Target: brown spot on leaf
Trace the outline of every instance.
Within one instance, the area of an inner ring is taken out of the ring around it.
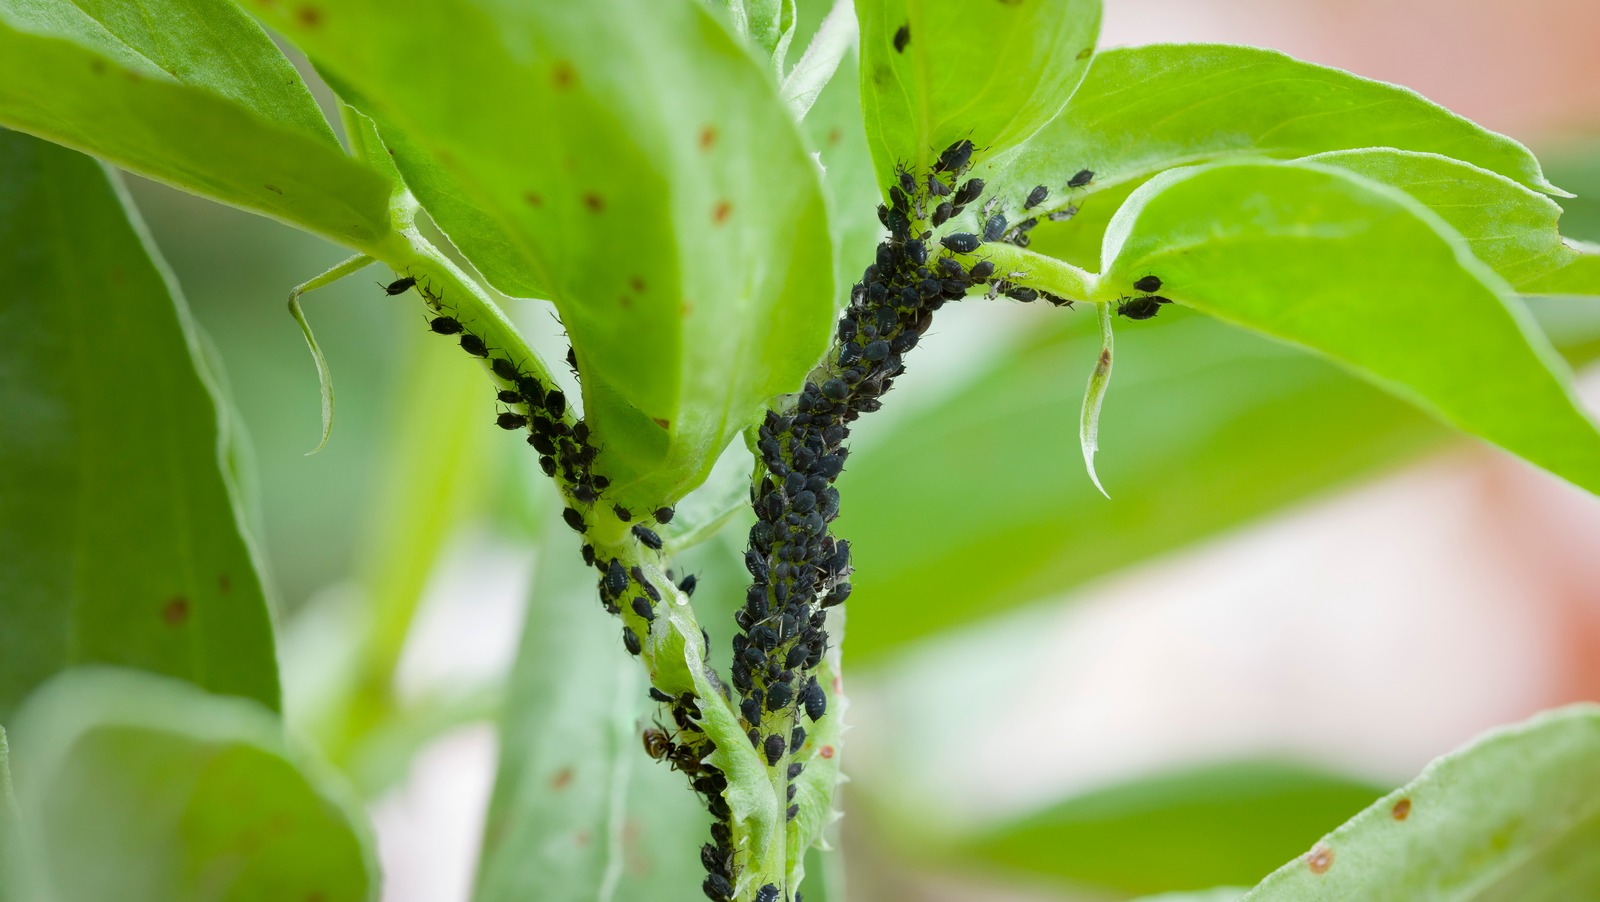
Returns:
[[[618,296],[619,306],[629,309],[633,306],[633,299],[630,295],[623,293]]]
[[[670,430],[670,421],[662,418],[652,418],[652,421],[661,428],[665,430]]]
[[[707,125],[701,131],[699,137],[699,146],[702,151],[710,151],[714,146],[717,139],[717,132],[714,126]]]
[[[1332,865],[1334,858],[1334,851],[1329,847],[1319,843],[1308,854],[1306,860],[1308,866],[1312,873],[1320,875],[1326,873]]]
[[[304,898],[304,902],[326,902],[326,895],[321,891],[314,890],[309,892]]]
[[[161,617],[164,623],[169,626],[179,626],[187,621],[189,614],[189,604],[186,598],[177,596],[168,601],[162,608]]]
[[[283,189],[271,184],[264,184],[264,188],[281,196],[284,194]]]
[[[646,283],[641,277],[634,275],[629,279],[629,284],[633,291],[639,293],[643,293],[647,287]]]
[[[590,834],[586,831],[580,831],[574,835],[574,839],[575,843],[580,846],[587,846],[590,841]]]
[[[583,200],[584,205],[592,212],[598,213],[603,211],[605,207],[605,201],[603,197],[597,193],[593,192],[584,193]]]
[[[1404,821],[1409,815],[1413,804],[1409,798],[1402,798],[1395,803],[1391,809],[1391,814],[1395,820]]]
[[[318,28],[323,22],[323,12],[315,6],[305,5],[297,9],[295,15],[300,24],[308,28]]]
[[[567,767],[562,769],[552,776],[550,783],[550,788],[554,791],[558,791],[562,790],[571,784],[574,776],[571,768]]]
[[[713,211],[712,218],[714,223],[718,225],[723,224],[731,213],[732,206],[729,201],[724,200],[718,202]]]
[[[523,199],[526,204],[533,207],[542,207],[544,201],[541,195],[537,192],[529,191],[524,194]]]
[[[231,580],[228,574],[223,573],[218,575],[218,588],[221,594],[229,594],[231,591]]]
[[[831,759],[835,753],[835,748],[831,745],[825,745],[820,748],[818,754],[824,759]]]
[[[835,145],[839,144],[843,136],[842,129],[835,127],[828,132],[827,141],[830,145]]]
[[[571,86],[575,81],[576,76],[572,65],[566,61],[558,61],[555,65],[553,71],[553,82],[558,89],[565,89]]]
[[[1076,56],[1076,59],[1080,61],[1089,59],[1093,54],[1094,47],[1084,47]]]
[[[103,60],[97,57],[91,60],[91,70],[96,74],[103,74],[106,72],[107,68]]]

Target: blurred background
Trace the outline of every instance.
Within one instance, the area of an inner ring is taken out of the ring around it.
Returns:
[[[826,876],[806,898],[894,900],[1096,900],[1255,881],[1434,758],[1484,730],[1600,691],[1600,501],[1480,444],[1461,439],[1330,365],[1181,311],[1120,328],[1118,365],[1101,426],[1100,472],[1113,500],[1099,497],[1084,474],[1074,430],[1083,384],[1098,348],[1091,315],[972,302],[947,309],[884,410],[857,431],[838,532],[854,541],[858,571],[844,647],[851,704],[843,810]],[[288,289],[341,259],[340,250],[279,225],[130,178],[139,204],[224,364],[254,455],[248,494],[267,555],[293,722],[365,792],[378,830],[390,902],[467,900],[497,764],[496,722],[544,545],[575,559],[570,534],[545,536],[553,501],[524,447],[495,430],[483,377],[462,355],[427,337],[412,297],[388,298],[371,283],[392,277],[376,268],[306,299],[339,392],[333,441],[317,456],[317,374],[284,304]],[[1600,242],[1600,4],[1583,0],[1109,0],[1103,44],[1219,40],[1260,45],[1404,85],[1535,148],[1553,182],[1577,194],[1562,222],[1567,236]],[[1532,303],[1600,410],[1600,306],[1556,297]],[[740,598],[735,525],[689,564],[703,575],[697,605]],[[566,348],[546,304],[511,307],[526,331],[558,361]],[[610,632],[586,585],[564,598]],[[637,754],[645,778],[687,798],[677,781]]]

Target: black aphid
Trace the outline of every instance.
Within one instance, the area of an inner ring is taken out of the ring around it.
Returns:
[[[947,201],[937,205],[931,218],[932,224],[936,227],[941,226],[946,222],[954,215],[955,209],[954,205]]]
[[[1145,296],[1124,301],[1118,303],[1117,310],[1118,315],[1133,320],[1148,320],[1159,313],[1161,302],[1154,296]]]
[[[702,886],[704,894],[714,902],[726,902],[733,896],[733,888],[728,879],[719,873],[713,873],[708,875]]]
[[[631,601],[631,606],[635,613],[647,622],[653,622],[655,615],[653,608],[648,599],[642,596],[637,596]]]
[[[629,522],[632,518],[632,513],[626,508],[619,504],[613,506],[613,511],[621,522]]]
[[[786,820],[792,820],[799,814],[799,808],[798,804],[791,804],[786,811]]]
[[[497,376],[509,382],[515,383],[522,375],[519,369],[507,358],[496,358],[491,361],[491,371]]]
[[[985,260],[973,265],[968,274],[973,281],[985,281],[993,275],[995,270],[994,264],[990,261]]]
[[[464,329],[461,323],[452,317],[446,316],[439,316],[429,320],[429,327],[435,333],[443,335],[452,335],[461,333]]]
[[[775,885],[769,883],[761,887],[757,892],[754,898],[754,902],[778,902],[779,896],[779,890]]]
[[[416,278],[408,276],[395,280],[384,287],[385,294],[389,296],[394,296],[402,294],[411,289],[416,283]]]
[[[786,747],[784,737],[778,734],[773,734],[766,737],[763,746],[763,750],[770,766],[775,765],[783,757]]]
[[[1160,278],[1154,275],[1147,275],[1136,281],[1132,286],[1138,291],[1148,293],[1152,293],[1160,290],[1163,284]]]
[[[1069,179],[1067,186],[1069,189],[1073,189],[1085,187],[1093,180],[1095,174],[1092,170],[1084,169],[1078,172]]]
[[[583,533],[587,531],[587,526],[582,515],[576,510],[572,508],[566,508],[563,512],[563,518],[567,525],[579,533]]]
[[[826,713],[827,702],[825,693],[813,676],[805,686],[801,696],[807,715],[813,721],[820,720]]]
[[[565,395],[560,389],[552,389],[545,397],[543,402],[546,410],[552,417],[559,417],[565,412]]]
[[[675,513],[674,507],[664,506],[654,510],[654,519],[661,524],[666,524],[671,522]]]
[[[987,241],[999,241],[1005,234],[1007,227],[1007,221],[1004,215],[997,213],[989,218],[983,227],[982,240]]]
[[[949,172],[957,174],[963,173],[969,164],[975,146],[970,140],[962,139],[949,146],[939,157],[934,166],[933,172]]]
[[[509,390],[500,390],[497,394],[497,398],[501,403],[510,404],[522,403],[522,396],[517,391]]]
[[[942,245],[947,249],[956,253],[973,253],[982,245],[979,237],[970,233],[958,232],[946,235],[940,239]]]
[[[489,352],[484,340],[480,337],[471,333],[464,333],[459,340],[460,347],[471,355],[482,358],[487,357]]]
[[[678,589],[686,596],[692,596],[697,586],[697,578],[695,574],[688,574],[682,581],[678,583]]]
[[[1039,185],[1031,190],[1024,202],[1023,209],[1030,209],[1044,202],[1049,197],[1049,190],[1047,186],[1043,185]]]
[[[642,650],[642,644],[637,634],[630,627],[623,627],[623,639],[625,647],[630,654],[636,656],[640,654]]]
[[[798,777],[804,771],[804,764],[800,762],[792,762],[789,766],[787,773],[788,779],[792,780]]]
[[[632,527],[632,533],[640,543],[653,550],[661,550],[663,542],[658,534],[641,524],[637,524]]]
[[[975,201],[982,193],[986,184],[981,178],[973,178],[962,184],[955,192],[954,201],[958,206],[965,206]]]
[[[507,430],[514,430],[526,427],[529,421],[527,417],[521,414],[515,412],[507,411],[499,414],[495,423],[501,428]]]

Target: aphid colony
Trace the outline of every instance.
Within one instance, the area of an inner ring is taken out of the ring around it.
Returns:
[[[805,768],[795,757],[808,741],[802,716],[815,723],[827,713],[829,697],[815,674],[829,646],[826,611],[850,597],[850,543],[829,534],[841,504],[835,481],[844,468],[851,422],[881,407],[881,398],[905,370],[904,361],[945,303],[986,287],[988,296],[1071,306],[1071,301],[1015,282],[1023,273],[999,273],[989,260],[964,261],[992,241],[1026,246],[1037,217],[1010,224],[993,197],[980,208],[980,233],[949,232],[933,243],[933,232],[982,198],[984,180],[964,177],[976,148],[963,139],[949,146],[926,174],[900,169],[878,216],[890,233],[854,288],[828,357],[797,393],[779,400],[757,429],[763,473],[752,487],[751,502],[757,517],[744,558],[753,579],[736,619],[731,677],[746,738],[769,766],[786,772],[790,820],[799,812],[796,780]],[[567,525],[584,534],[591,524],[576,506],[594,507],[610,483],[592,469],[598,452],[583,421],[571,422],[562,391],[542,382],[445,313],[440,296],[418,286],[434,313],[428,325],[438,335],[457,336],[463,350],[488,362],[500,381],[498,425],[507,430],[524,429],[546,475],[560,475],[576,505],[562,512]],[[723,772],[706,762],[715,746],[702,727],[699,700],[692,692],[674,696],[652,687],[650,697],[668,708],[676,729],[670,733],[658,723],[641,736],[648,755],[685,774],[713,817],[710,842],[701,847],[705,895],[720,902],[734,897],[740,872]],[[623,643],[629,654],[640,655],[663,595],[642,567],[600,556],[593,544],[581,546],[585,563],[599,570],[599,594],[606,611],[623,618]],[[1162,303],[1159,278],[1148,276],[1134,284],[1145,296],[1120,303],[1118,313],[1134,319],[1149,318]],[[664,540],[619,503],[609,507],[643,549],[661,553]],[[1041,184],[1026,195],[1024,212],[1045,203],[1051,192]],[[767,883],[754,893],[758,902],[779,902],[783,892]],[[387,294],[400,294],[418,284],[409,276],[384,287]],[[708,664],[705,676],[726,699],[734,696]],[[1085,187],[1094,175],[1086,169],[1069,180],[1068,188]],[[658,524],[672,520],[672,507],[652,512]],[[686,596],[695,592],[694,575],[677,584]],[[1067,219],[1077,211],[1070,206],[1048,218]]]

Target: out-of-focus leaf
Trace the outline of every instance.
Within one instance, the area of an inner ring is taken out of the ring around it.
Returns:
[[[860,29],[862,109],[879,185],[886,192],[897,164],[925,170],[948,145],[967,138],[984,153],[999,153],[1027,141],[1061,111],[1088,69],[1098,36],[1102,11],[1100,0],[1058,0],[1046,3],[974,2],[967,0],[855,0]]]
[[[20,840],[20,817],[10,772],[10,752],[6,730],[0,725],[0,900],[10,900],[12,896],[9,888],[14,880],[17,845]]]
[[[0,123],[101,157],[117,165],[185,190],[276,218],[354,247],[370,246],[389,232],[388,201],[390,186],[382,176],[346,156],[293,68],[257,25],[224,0],[141,0],[137,3],[68,3],[63,0],[29,0],[0,7]]]
[[[1129,285],[1147,273],[1160,276],[1164,295],[1226,320],[1321,352],[1466,431],[1488,440],[1590,491],[1600,491],[1600,430],[1577,403],[1567,383],[1568,369],[1506,284],[1474,257],[1450,227],[1411,197],[1340,170],[1308,164],[1264,161],[1214,164],[1163,173],[1136,191],[1107,229],[1103,256],[1110,261],[1100,290]]]
[[[1243,887],[1219,887],[1195,892],[1175,892],[1141,897],[1134,902],[1238,902],[1248,890]]]
[[[851,0],[836,0],[792,72],[782,81],[782,97],[796,118],[805,118],[820,94],[836,75],[844,59],[849,56],[856,42],[856,22]]]
[[[859,279],[861,273],[874,258],[874,248],[885,231],[874,213],[879,191],[862,124],[856,55],[852,52],[841,62],[839,72],[821,93],[803,123],[825,169],[824,186],[828,193],[831,207],[830,226],[835,248],[836,285],[847,286]],[[834,302],[841,307],[849,300],[846,292],[838,291]]]
[[[1166,45],[1115,49],[1099,54],[1066,109],[1031,141],[984,171],[991,184],[1008,193],[1013,209],[1034,184],[1046,184],[1056,193],[1034,212],[1041,216],[1074,205],[1082,211],[1064,223],[1045,222],[1031,234],[1035,249],[1098,271],[1102,231],[1125,197],[1141,182],[1166,169],[1240,154],[1290,158],[1327,151],[1379,146],[1439,154],[1468,162],[1543,192],[1563,194],[1546,180],[1534,155],[1512,139],[1489,131],[1408,90],[1258,48],[1212,44]],[[1095,172],[1094,180],[1082,190],[1062,191],[1069,178],[1083,168]]]
[[[286,749],[278,718],[252,701],[211,695],[182,682],[132,670],[92,667],[64,672],[31,695],[13,724],[13,764],[21,816],[17,897],[46,902],[162,902],[322,900],[329,902],[363,902],[377,898],[377,877],[370,837],[356,810],[322,781],[323,771]]]
[[[610,478],[617,501],[636,509],[675,499],[702,479],[723,447],[769,397],[794,388],[822,352],[831,323],[833,270],[826,212],[818,174],[769,74],[695,0],[565,0],[520,6],[465,0],[424,5],[401,17],[380,0],[330,0],[314,24],[278,4],[257,0],[255,6],[359,98],[349,98],[376,119],[408,183],[442,228],[493,283],[514,293],[544,293],[555,301],[577,352],[587,418],[602,452],[596,468]]]
[[[1130,893],[1147,893],[1250,882],[1383,794],[1385,789],[1353,778],[1295,764],[1269,761],[1243,761],[1215,764],[1139,779],[1066,799],[958,845],[964,858],[1021,874]]]
[[[1243,898],[1252,902],[1347,899],[1379,902],[1516,900],[1520,902],[1563,902],[1600,896],[1600,743],[1600,707],[1578,704],[1490,734],[1430,764],[1416,780],[1381,799],[1318,842],[1309,852],[1281,867]]]
[[[1524,294],[1600,294],[1600,255],[1592,248],[1586,253],[1574,242],[1563,240],[1557,225],[1562,211],[1554,201],[1503,176],[1460,161],[1436,155],[1383,148],[1331,152],[1304,158],[1308,162],[1339,167],[1402,190],[1431,209],[1466,239],[1472,253]]]
[[[200,359],[187,309],[117,187],[99,164],[74,152],[13,132],[0,131],[0,323],[0,533],[0,717],[5,717],[27,692],[55,672],[82,662],[114,663],[181,677],[213,691],[246,696],[276,709],[279,695],[271,622],[250,547],[243,533],[219,438],[219,411],[213,381]]]
[[[658,899],[680,902],[701,898],[698,847],[709,839],[709,819],[680,775],[646,757],[640,738],[649,699],[639,666],[624,652],[617,622],[594,602],[594,573],[558,541],[542,556],[502,723],[500,766],[488,816],[475,896],[477,902]]]

